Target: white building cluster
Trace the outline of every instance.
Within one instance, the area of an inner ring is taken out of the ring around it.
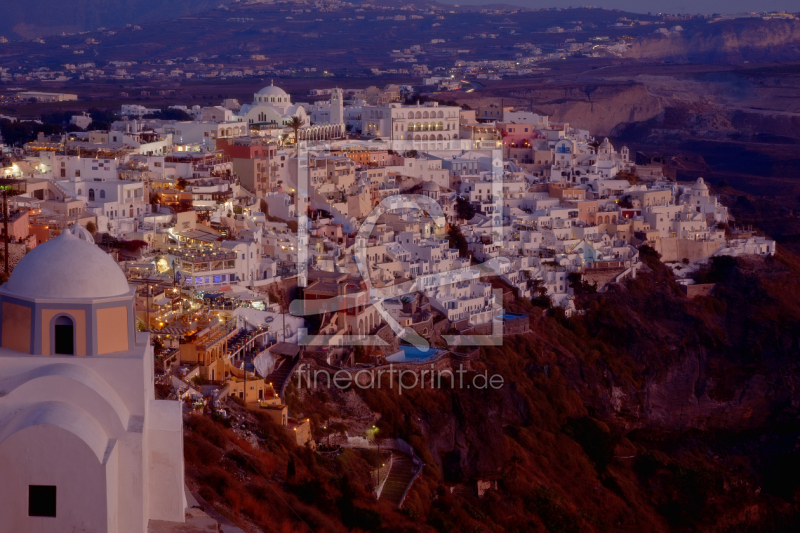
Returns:
[[[545,297],[571,312],[578,278],[604,283],[635,275],[640,265],[638,248],[645,243],[660,253],[664,261],[696,262],[718,253],[774,254],[774,243],[766,239],[737,240],[726,235],[728,213],[701,178],[685,186],[666,179],[660,165],[637,165],[626,146],[618,149],[607,139],[596,139],[588,132],[534,113],[495,105],[468,111],[435,102],[402,104],[402,88],[318,91],[311,96],[329,98],[312,104],[294,104],[288,93],[271,84],[254,94],[252,105],[226,100],[218,107],[186,110],[198,118],[192,121],[129,118],[115,122],[109,131],[71,134],[63,139],[40,139],[26,146],[30,154],[16,169],[27,185],[13,205],[29,210],[39,226],[39,240],[73,222],[92,223],[96,232],[122,242],[142,243],[138,252],[162,257],[158,270],[171,272],[181,285],[196,290],[260,291],[283,278],[311,271],[342,273],[360,279],[357,292],[406,284],[423,298],[425,308],[455,323],[474,325],[489,322],[502,308],[475,265],[483,263],[523,298]],[[327,316],[334,331],[367,334],[370,322],[361,327]],[[396,203],[397,198],[408,193],[423,203]],[[294,125],[302,145],[294,142]],[[361,234],[367,222],[371,232]]]

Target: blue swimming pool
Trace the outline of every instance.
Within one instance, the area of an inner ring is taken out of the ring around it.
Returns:
[[[408,345],[404,345],[400,347],[401,352],[388,357],[387,356],[387,361],[393,362],[416,361],[427,359],[437,354],[440,350],[434,348],[424,349],[420,349],[414,346]]]
[[[420,349],[414,346],[402,346],[401,348],[404,352],[407,360],[412,359],[424,359],[433,355],[437,350],[432,348],[426,349]]]
[[[505,313],[507,314],[503,314],[499,317],[504,321],[507,321],[519,319],[524,317],[527,315],[517,314],[509,314]]]

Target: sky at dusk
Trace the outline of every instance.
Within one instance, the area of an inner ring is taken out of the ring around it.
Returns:
[[[736,13],[752,11],[764,11],[783,10],[791,12],[800,12],[800,0],[587,0],[567,0],[559,2],[555,0],[438,0],[444,3],[465,5],[499,3],[518,5],[536,9],[554,7],[577,7],[585,5],[643,13],[649,12],[656,13],[660,12],[669,13],[699,13],[703,14],[720,13]]]

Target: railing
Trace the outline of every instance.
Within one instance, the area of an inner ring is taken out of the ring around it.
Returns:
[[[380,499],[381,494],[392,467],[394,454],[390,452],[388,463],[377,469],[377,474],[375,486],[376,486],[376,499]],[[385,468],[385,474],[382,472]]]
[[[269,331],[265,331],[256,334],[252,339],[249,339],[246,343],[234,352],[228,352],[225,359],[233,359],[237,357],[242,352],[247,350],[249,344],[253,343],[264,338],[264,336],[268,335]],[[267,344],[264,349],[260,351],[258,355],[259,355],[268,349],[272,344]]]
[[[225,340],[237,330],[235,324],[232,326],[226,326],[221,330],[211,334],[208,338],[198,341],[197,346],[198,350],[204,351],[221,341]]]
[[[218,260],[232,260],[236,259],[236,253],[232,252],[204,253],[200,255],[192,255],[186,252],[170,252],[179,257],[184,261],[195,263],[200,262],[206,262]]]
[[[166,354],[160,356],[161,358],[161,362],[163,366],[164,372],[167,372],[172,362],[176,361],[179,354],[179,349],[175,348],[171,348]]]
[[[421,473],[424,465],[419,457],[412,452],[411,456],[413,464],[417,467],[417,471],[409,482],[398,504],[398,508],[402,507],[402,505],[410,490],[414,483]]]

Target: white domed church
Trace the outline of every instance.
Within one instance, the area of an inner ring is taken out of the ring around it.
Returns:
[[[301,140],[331,139],[341,137],[344,133],[344,124],[311,124],[310,117],[302,104],[292,104],[290,95],[282,89],[271,84],[255,92],[252,104],[244,104],[234,119],[248,123],[251,127],[258,126],[272,126],[282,128],[286,127],[295,115],[302,120],[303,126],[298,132]]]
[[[150,519],[183,523],[185,506],[181,403],[154,399],[153,356],[148,334],[136,332],[134,293],[116,262],[93,243],[90,234],[70,229],[54,239],[36,247],[20,261],[0,291],[0,532],[44,531],[146,533]]]

